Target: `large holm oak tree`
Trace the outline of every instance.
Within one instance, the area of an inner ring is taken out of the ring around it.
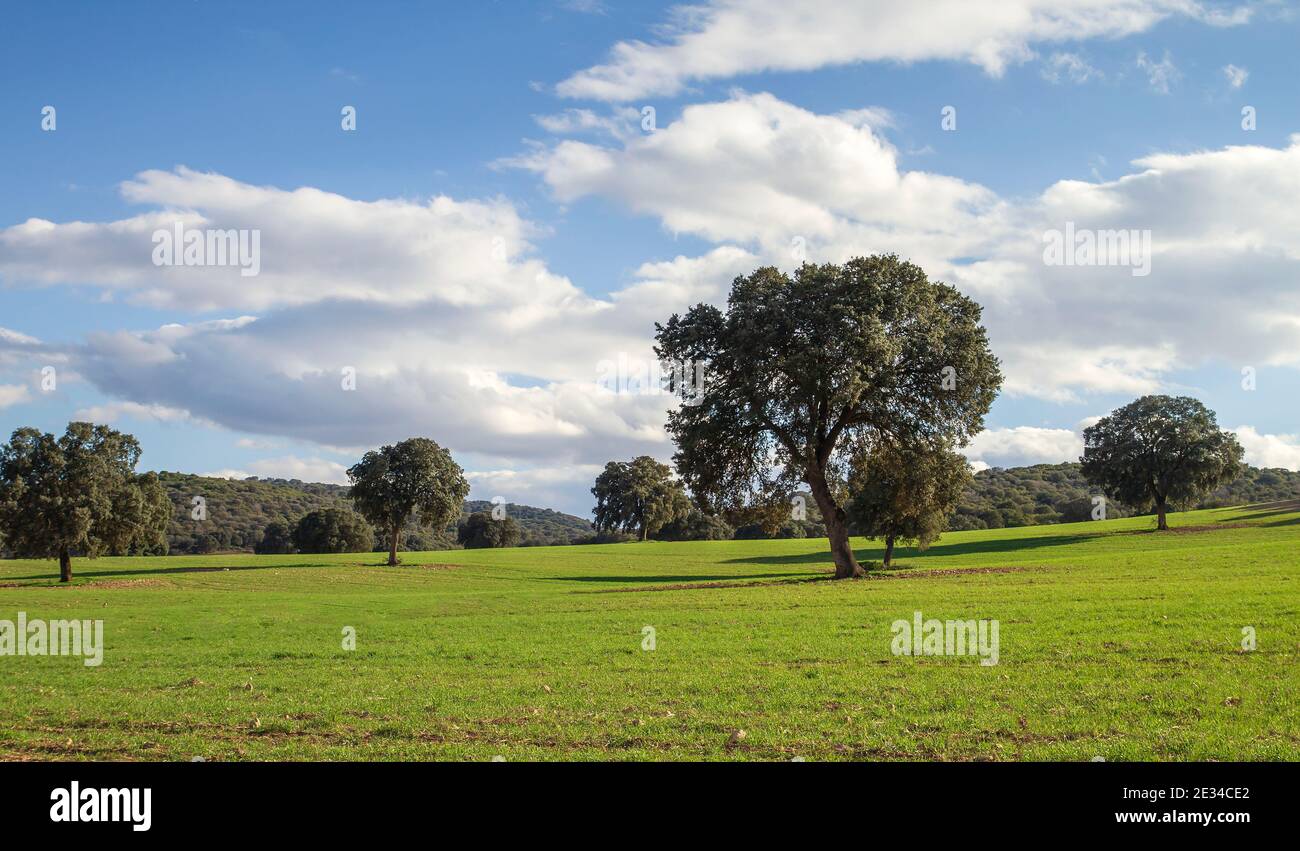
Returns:
[[[1215,414],[1194,398],[1151,395],[1135,400],[1084,430],[1084,453],[1080,460],[1084,476],[1110,498],[1144,510],[1156,509],[1159,530],[1168,530],[1166,513],[1170,504],[1194,499],[1234,480],[1241,472],[1243,450],[1233,434],[1219,429]]]
[[[397,551],[400,534],[408,519],[415,517],[420,525],[441,530],[460,515],[469,487],[461,468],[452,458],[449,452],[428,438],[413,438],[366,453],[361,461],[347,470],[351,483],[350,496],[357,511],[384,535],[389,544],[388,565],[398,565]]]
[[[61,582],[71,582],[73,553],[89,556],[167,551],[166,531],[173,507],[156,473],[136,474],[135,470],[142,450],[136,438],[101,425],[73,421],[60,439],[33,428],[19,428],[0,450],[0,529],[7,547],[18,557],[58,558]]]
[[[826,526],[837,579],[864,575],[850,545],[843,501],[847,459],[882,440],[918,448],[960,446],[979,432],[1002,378],[980,322],[981,307],[949,285],[930,281],[922,269],[891,254],[855,258],[842,265],[804,265],[791,277],[770,266],[734,280],[726,312],[703,303],[657,327],[657,355],[668,362],[702,365],[703,387],[678,388],[690,401],[669,414],[668,430],[677,444],[676,467],[697,500],[715,510],[784,502],[802,481],[811,491]]]

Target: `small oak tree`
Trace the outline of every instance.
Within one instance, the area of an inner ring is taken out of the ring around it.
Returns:
[[[310,512],[301,518],[292,532],[292,541],[298,551],[306,554],[370,552],[374,544],[374,531],[364,519],[351,510],[329,508]]]
[[[521,536],[519,525],[513,518],[506,516],[498,520],[486,512],[475,512],[467,517],[457,528],[457,541],[467,549],[511,547],[518,546]]]
[[[618,530],[635,533],[642,540],[672,521],[686,517],[692,506],[680,482],[672,478],[672,469],[648,456],[640,456],[629,462],[608,462],[591,491],[598,501],[593,510],[595,529],[602,531]]]
[[[143,550],[166,551],[166,529],[173,507],[156,473],[135,474],[142,448],[133,436],[86,422],[72,422],[61,439],[33,428],[19,428],[0,450],[0,523],[8,548],[18,557],[57,558],[60,564],[60,582],[71,582],[73,552],[93,558],[103,554],[127,554]]]
[[[271,521],[264,529],[262,539],[254,546],[254,552],[258,554],[290,554],[296,551],[293,539],[294,530],[286,520],[280,519]]]
[[[428,438],[412,438],[393,445],[388,445],[366,453],[362,460],[347,470],[351,484],[350,496],[357,511],[379,530],[389,544],[388,565],[398,565],[397,551],[400,535],[409,518],[415,517],[420,526],[442,530],[460,514],[469,489],[461,468],[446,450]]]
[[[1155,507],[1159,530],[1168,530],[1166,513],[1170,504],[1194,499],[1236,479],[1240,473],[1243,451],[1234,434],[1218,429],[1215,414],[1194,398],[1151,395],[1135,400],[1084,430],[1084,453],[1080,460],[1084,476],[1106,496],[1144,511]]]
[[[677,443],[676,467],[699,504],[714,512],[757,504],[780,505],[805,482],[820,510],[839,579],[864,574],[851,549],[842,501],[847,459],[880,441],[927,447],[962,446],[980,429],[1002,379],[980,320],[981,307],[949,285],[929,281],[923,270],[890,254],[852,259],[842,265],[804,265],[791,277],[770,266],[734,280],[726,312],[703,303],[657,327],[657,355],[668,362],[693,364],[704,385],[676,388],[692,402],[670,413],[667,429]]]
[[[667,541],[729,540],[735,536],[735,529],[722,518],[705,514],[693,506],[687,514],[664,525],[654,534],[656,539]]]
[[[972,478],[968,462],[963,456],[950,450],[918,451],[883,444],[854,462],[849,482],[850,497],[847,512],[850,523],[858,533],[870,538],[883,538],[885,542],[883,568],[890,568],[896,542],[915,542],[922,551],[939,537]]]

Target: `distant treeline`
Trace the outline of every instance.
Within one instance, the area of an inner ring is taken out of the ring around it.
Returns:
[[[345,486],[276,479],[231,480],[165,472],[159,475],[175,508],[168,532],[169,551],[176,554],[255,550],[269,524],[279,520],[292,527],[305,513],[326,508],[350,508]],[[977,472],[948,524],[948,530],[985,529],[1091,520],[1094,495],[1076,462],[1012,468],[994,468]],[[814,501],[806,497],[804,519],[781,518],[776,522],[761,523],[746,517],[715,518],[693,512],[689,519],[671,524],[651,537],[664,540],[815,537],[825,535]],[[587,520],[549,509],[508,503],[506,512],[520,526],[521,546],[556,545],[624,540],[632,537],[613,533],[596,534]],[[1240,478],[1194,505],[1178,506],[1182,509],[1206,508],[1300,498],[1300,472],[1247,467]],[[456,523],[443,530],[429,531],[411,527],[404,536],[401,548],[415,552],[456,547]],[[460,521],[475,512],[492,512],[491,502],[467,500]],[[1108,519],[1134,515],[1132,508],[1110,502],[1107,506]],[[195,520],[195,497],[202,497],[206,519]]]
[[[976,473],[945,528],[955,531],[1079,522],[1093,519],[1095,489],[1085,480],[1078,462],[1007,468],[990,468]],[[1300,499],[1300,473],[1278,468],[1263,469],[1245,466],[1240,477],[1195,503],[1175,506],[1180,511]],[[665,540],[713,537],[740,538],[796,538],[825,536],[825,530],[813,499],[804,493],[802,520],[783,517],[776,523],[744,522],[750,518],[726,518],[731,521],[731,534],[688,534],[694,531],[709,529],[700,517],[683,524],[671,524],[652,537]],[[1113,519],[1139,514],[1132,507],[1108,500],[1105,517]]]
[[[948,524],[950,531],[1075,522],[1092,519],[1094,489],[1089,486],[1078,462],[1010,468],[993,468],[977,472]],[[1261,469],[1247,466],[1239,478],[1194,504],[1176,506],[1180,511],[1300,498],[1300,473],[1277,468]],[[1137,514],[1132,508],[1109,501],[1106,506],[1106,517],[1112,519]]]
[[[167,536],[171,554],[185,554],[255,550],[269,524],[278,520],[292,528],[306,513],[327,508],[351,509],[347,486],[265,478],[233,480],[162,471],[160,477],[174,508]],[[588,521],[553,510],[507,503],[506,512],[520,526],[521,546],[568,544],[595,535]],[[456,540],[456,522],[441,530],[424,530],[412,525],[403,537],[402,548],[409,551],[427,551],[453,548]],[[467,500],[458,522],[475,512],[491,512],[494,506],[488,501]],[[203,503],[195,504],[195,497],[200,497]]]

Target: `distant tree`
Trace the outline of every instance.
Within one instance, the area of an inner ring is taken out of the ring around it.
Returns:
[[[883,445],[855,461],[849,483],[850,498],[847,513],[852,527],[868,538],[883,538],[885,542],[884,568],[890,568],[896,541],[915,542],[922,551],[939,537],[972,477],[965,457],[950,450],[917,450]]]
[[[619,531],[599,531],[594,534],[581,537],[575,540],[574,543],[581,545],[626,543],[638,540],[634,535]]]
[[[368,552],[372,549],[375,533],[367,521],[352,511],[343,509],[324,509],[310,512],[300,519],[293,532],[293,543],[299,552],[308,554]]]
[[[0,450],[0,527],[5,530],[6,546],[18,557],[57,558],[60,564],[60,582],[71,582],[73,552],[93,558],[105,553],[164,550],[171,504],[155,473],[135,474],[142,449],[134,436],[85,422],[72,422],[61,439],[32,428],[19,428]]]
[[[397,550],[404,525],[413,517],[420,526],[440,529],[458,517],[469,488],[461,468],[446,450],[428,438],[412,438],[393,445],[387,445],[378,450],[367,452],[361,461],[347,471],[352,484],[350,496],[358,512],[377,528],[389,543],[389,565],[398,565]]]
[[[520,527],[513,518],[506,516],[499,520],[495,519],[487,512],[476,512],[471,514],[458,526],[457,541],[467,549],[513,547],[518,546],[520,541]]]
[[[1003,522],[1006,527],[1019,527],[1031,525],[1035,525],[1030,516],[1025,514],[1018,506],[1002,509],[1001,516]],[[1000,526],[996,526],[990,525],[990,528],[1003,528]]]
[[[452,549],[454,545],[454,525],[450,534],[442,527],[434,529],[408,526],[399,535],[399,549],[409,552],[418,552],[439,551]],[[376,533],[377,542],[372,549],[378,552],[387,552],[391,542],[385,533]]]
[[[219,534],[209,532],[198,536],[194,541],[194,545],[193,552],[197,554],[206,554],[218,552],[223,549],[223,542]]]
[[[947,525],[946,531],[972,531],[987,528],[984,522],[976,516],[972,514],[963,512],[960,510],[950,518]]]
[[[733,538],[735,531],[723,518],[707,514],[693,507],[685,516],[677,518],[662,527],[652,536],[658,540],[677,541],[712,540],[728,540]]]
[[[672,478],[672,469],[648,456],[640,456],[629,462],[608,462],[591,491],[598,501],[593,511],[596,530],[634,532],[643,541],[666,524],[688,514],[692,505],[680,482]]]
[[[729,508],[720,515],[734,528],[734,538],[744,540],[826,537],[827,532],[816,503],[806,491],[792,495],[789,502],[781,501]]]
[[[760,539],[777,537],[782,525],[790,519],[793,512],[792,506],[780,501],[760,504],[729,507],[721,514],[735,530],[734,537],[738,539]]]
[[[989,348],[979,305],[948,285],[929,281],[921,268],[890,255],[855,258],[842,265],[804,265],[791,277],[770,266],[734,280],[726,312],[703,303],[657,327],[657,355],[671,364],[690,364],[692,368],[671,371],[704,375],[703,386],[678,387],[686,402],[670,414],[667,428],[677,445],[676,466],[698,504],[716,511],[753,502],[779,504],[805,482],[820,510],[839,579],[863,575],[849,543],[842,487],[848,458],[885,439],[899,444],[962,445],[980,429],[1002,379],[997,362]]]
[[[1154,506],[1158,519],[1158,530],[1168,530],[1166,513],[1170,504],[1194,500],[1237,478],[1241,474],[1243,450],[1234,435],[1218,428],[1215,414],[1194,398],[1153,395],[1137,399],[1084,430],[1084,453],[1081,460],[1083,474],[1108,497],[1145,511]]]
[[[1092,520],[1095,507],[1091,499],[1087,497],[1079,497],[1060,504],[1059,509],[1061,522],[1065,523],[1084,522]]]
[[[293,530],[288,522],[281,520],[276,520],[271,522],[266,526],[261,540],[255,546],[254,551],[258,554],[289,554],[295,552],[295,547],[293,539]]]

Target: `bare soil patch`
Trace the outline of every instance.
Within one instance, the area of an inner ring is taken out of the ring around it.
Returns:
[[[1230,529],[1249,528],[1252,524],[1240,522],[1228,523],[1199,525],[1176,527],[1171,527],[1170,531],[1177,534],[1208,532]]]
[[[952,568],[945,569],[884,571],[870,571],[865,578],[875,580],[893,579],[936,578],[980,574],[994,574],[1028,572],[1042,570],[1042,567],[1016,566],[1001,566],[997,567]]]

